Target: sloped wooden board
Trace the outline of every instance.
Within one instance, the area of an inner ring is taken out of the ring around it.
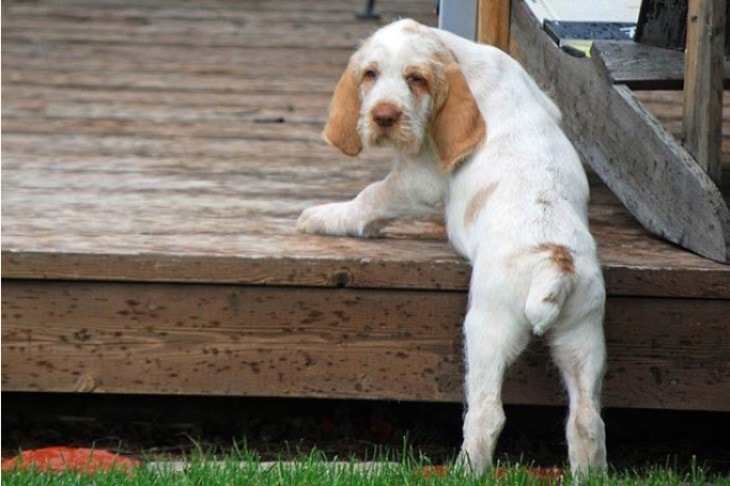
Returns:
[[[581,59],[573,57],[560,50],[546,35],[523,1],[513,3],[511,31],[511,52],[551,95],[562,109],[565,129],[586,162],[590,165],[633,215],[650,231],[703,256],[730,264],[730,211],[718,188],[681,145],[636,98],[627,86],[613,84],[599,56]]]

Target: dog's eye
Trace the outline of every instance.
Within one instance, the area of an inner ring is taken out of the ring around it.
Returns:
[[[410,84],[425,84],[426,82],[425,78],[419,75],[415,74],[411,74],[406,77],[406,81]]]
[[[377,78],[377,74],[375,70],[369,69],[364,72],[364,79],[369,80],[374,80]]]

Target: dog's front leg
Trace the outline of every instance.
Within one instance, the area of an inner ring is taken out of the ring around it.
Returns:
[[[350,201],[325,204],[311,207],[303,211],[297,222],[298,230],[305,233],[364,237],[377,236],[379,230],[387,220],[402,216],[415,216],[429,213],[435,204],[442,199],[446,184],[435,168],[416,161],[398,161],[394,168],[384,180],[376,182],[368,186]]]

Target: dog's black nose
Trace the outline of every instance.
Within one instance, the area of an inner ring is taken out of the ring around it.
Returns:
[[[375,106],[372,111],[372,116],[375,123],[381,127],[389,127],[395,124],[400,118],[402,114],[401,110],[389,103],[382,103]]]

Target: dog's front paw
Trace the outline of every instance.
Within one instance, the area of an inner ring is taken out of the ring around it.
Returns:
[[[367,235],[367,226],[364,221],[360,218],[350,202],[343,202],[341,203],[332,203],[315,206],[308,208],[302,212],[297,222],[297,228],[300,232],[314,234],[363,236]]]
[[[305,209],[297,221],[297,229],[303,233],[307,233],[323,235],[344,235],[353,234],[357,235],[357,230],[351,222],[349,203],[330,203]]]

